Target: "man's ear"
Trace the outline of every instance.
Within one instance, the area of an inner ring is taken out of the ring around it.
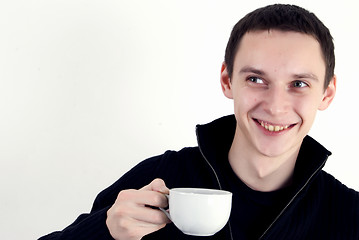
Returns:
[[[318,108],[318,110],[323,110],[327,109],[333,100],[336,92],[336,76],[334,75],[327,88],[324,93],[322,101]]]
[[[221,70],[221,74],[220,78],[222,90],[225,96],[230,99],[233,99],[232,87],[231,80],[228,73],[227,68],[227,66],[225,62],[223,62],[222,65]]]

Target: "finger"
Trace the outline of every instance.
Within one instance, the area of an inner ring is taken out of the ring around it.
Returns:
[[[143,204],[138,204],[134,202],[123,202],[122,204],[110,209],[110,213],[118,218],[125,219],[133,219],[133,222],[144,227],[145,226],[149,225],[149,227],[152,225],[161,225],[171,222],[167,217],[161,210],[152,208],[147,206]],[[156,192],[144,191],[147,193],[160,195],[164,195]],[[142,193],[142,196],[147,195]]]
[[[146,224],[153,225],[160,225],[165,224],[169,222],[169,220],[167,217],[161,210],[157,209],[153,209],[153,208],[135,204],[128,203],[115,208],[110,210],[110,215],[117,217],[115,218],[127,219],[131,219],[138,224],[142,222],[143,226],[148,225]]]
[[[125,190],[120,192],[117,198],[116,202],[121,202],[121,204],[128,203],[132,203],[141,206],[150,205],[148,206],[159,207],[164,208],[168,206],[168,201],[167,197],[163,194],[159,192],[152,191],[146,190]]]
[[[167,197],[163,194],[158,192],[150,191],[145,191],[147,190],[143,191],[139,191],[136,201],[137,204],[148,205],[154,207],[159,207],[164,208],[168,207],[168,201]]]
[[[166,187],[165,183],[162,179],[158,178],[156,178],[149,184],[140,189],[141,190],[145,190],[154,191],[162,193],[167,194],[169,193],[169,189]]]
[[[123,215],[129,216],[138,220],[145,221],[151,223],[157,223],[157,224],[170,222],[166,215],[160,210],[157,208],[164,208],[168,207],[168,201],[167,197],[163,194],[158,192],[146,190],[128,190],[123,192],[126,196],[119,196],[120,199],[124,200],[125,197],[127,201],[123,201],[124,205],[122,205],[122,211],[126,213]],[[140,217],[144,215],[146,217]],[[150,219],[154,219],[153,221]]]
[[[132,217],[137,220],[137,221],[142,222],[145,224],[154,225],[158,225],[163,226],[161,225],[169,223],[171,222],[168,218],[161,210],[155,209],[148,207],[143,207],[132,213]]]

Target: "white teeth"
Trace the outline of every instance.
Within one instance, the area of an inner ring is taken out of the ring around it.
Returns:
[[[271,132],[276,132],[284,130],[288,128],[289,127],[288,125],[282,126],[277,125],[277,126],[272,125],[265,123],[262,121],[260,123],[262,127],[263,127],[267,130]]]

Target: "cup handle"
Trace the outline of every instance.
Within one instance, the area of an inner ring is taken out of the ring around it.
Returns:
[[[172,221],[170,214],[168,211],[160,207],[158,208]],[[169,195],[168,194],[164,194],[167,198],[169,201]]]

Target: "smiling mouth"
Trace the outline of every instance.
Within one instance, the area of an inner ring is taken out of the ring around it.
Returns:
[[[283,125],[279,125],[271,124],[267,122],[261,120],[255,119],[254,119],[257,123],[270,132],[278,132],[286,130],[296,125],[296,124]]]

